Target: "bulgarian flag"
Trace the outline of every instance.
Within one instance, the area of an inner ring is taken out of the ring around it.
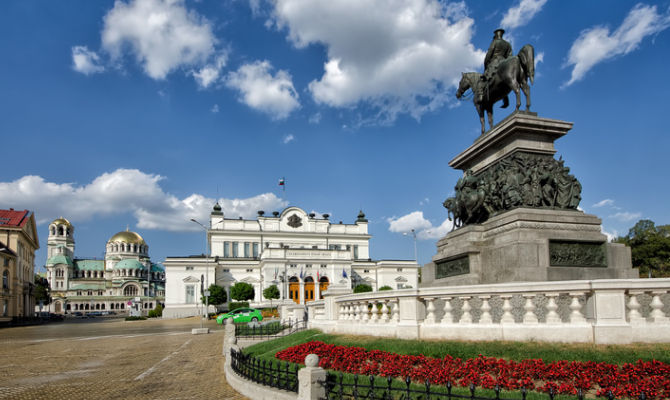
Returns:
[[[285,178],[283,177],[279,179],[279,186],[281,186],[284,192],[285,190]]]

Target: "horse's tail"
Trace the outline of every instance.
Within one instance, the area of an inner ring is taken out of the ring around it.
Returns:
[[[527,77],[529,77],[532,85],[534,82],[534,49],[532,45],[526,43],[518,53],[519,60],[520,58],[521,65],[525,72]]]

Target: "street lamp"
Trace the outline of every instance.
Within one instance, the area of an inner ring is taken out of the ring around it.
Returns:
[[[414,252],[415,260],[418,264],[417,249],[417,238],[416,234],[415,229],[411,229],[411,230],[412,231],[403,233],[403,235],[407,236],[411,234],[413,236],[414,242]]]
[[[205,260],[205,290],[201,290],[201,294],[205,297],[206,306],[204,311],[203,320],[208,316],[208,297],[209,292],[208,275],[209,258],[210,252],[209,241],[207,237],[208,228],[206,227],[195,219],[192,218],[189,220],[201,226],[205,230],[206,236],[205,235],[206,242],[206,246],[207,252]],[[202,327],[203,321],[201,321],[201,329]]]

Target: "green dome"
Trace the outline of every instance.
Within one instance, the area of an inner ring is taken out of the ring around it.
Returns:
[[[116,264],[113,268],[114,269],[143,269],[145,268],[143,264],[141,264],[138,260],[132,259],[124,259]]]
[[[151,267],[151,271],[154,272],[165,272],[164,269],[164,267],[160,264],[152,264]]]
[[[72,261],[69,257],[62,254],[58,254],[53,256],[48,259],[46,265],[51,266],[51,265],[62,264],[66,264],[70,266],[74,265]]]

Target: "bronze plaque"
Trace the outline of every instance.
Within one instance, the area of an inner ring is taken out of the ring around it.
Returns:
[[[588,242],[568,241],[550,240],[549,244],[550,266],[559,267],[607,267],[607,261],[605,251],[605,242]]]
[[[446,260],[441,260],[436,262],[435,279],[439,279],[458,275],[467,274],[470,272],[469,263],[469,256],[465,255],[457,258]]]

